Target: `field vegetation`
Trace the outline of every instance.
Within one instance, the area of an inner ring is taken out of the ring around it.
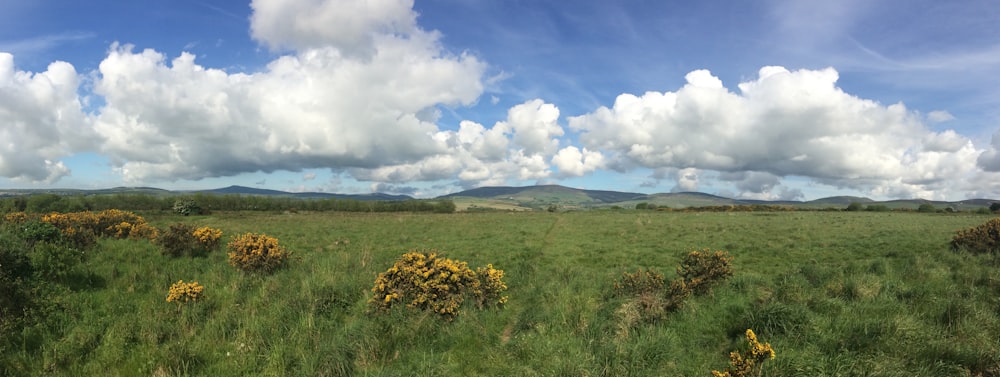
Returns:
[[[685,212],[618,210],[454,213],[263,211],[210,211],[186,216],[161,203],[132,217],[116,213],[144,231],[116,233],[99,229],[83,242],[67,239],[66,231],[34,214],[7,213],[0,228],[0,375],[113,376],[444,376],[467,375],[562,376],[706,376],[752,370],[766,376],[1000,376],[1000,263],[995,250],[974,253],[965,242],[954,247],[955,232],[983,225],[992,214],[871,211],[803,212]],[[257,243],[279,251],[282,261],[260,269],[233,268],[232,254]],[[456,305],[422,310],[420,295],[439,295],[445,281],[461,282],[465,296],[446,296]],[[435,283],[391,305],[404,291],[399,282]],[[198,251],[165,251],[164,234]],[[417,274],[391,281],[394,272],[414,270]]]

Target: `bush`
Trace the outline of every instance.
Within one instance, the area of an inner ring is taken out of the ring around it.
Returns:
[[[769,343],[760,343],[754,333],[751,329],[747,329],[745,335],[747,341],[749,346],[746,352],[734,351],[730,353],[730,367],[721,372],[712,369],[712,377],[739,377],[760,376],[762,363],[767,360],[775,358],[775,352]]]
[[[952,249],[956,251],[963,250],[976,254],[987,253],[997,253],[1000,249],[1000,218],[993,218],[985,223],[976,227],[957,231],[950,244]]]
[[[926,213],[932,213],[936,212],[936,209],[932,204],[926,203],[925,203],[918,205],[917,212]]]
[[[61,231],[53,225],[45,222],[30,220],[19,223],[20,236],[31,245],[40,242],[58,242],[61,238]]]
[[[645,294],[653,294],[661,292],[665,285],[664,274],[653,270],[644,270],[640,268],[634,273],[624,272],[620,280],[615,281],[613,287],[617,296],[622,297],[638,296]]]
[[[47,242],[42,242],[34,245],[33,249],[30,254],[31,264],[37,276],[44,279],[56,281],[63,281],[84,258],[84,253],[69,246],[65,245]]]
[[[234,238],[227,246],[230,265],[246,272],[257,272],[270,273],[282,266],[291,254],[278,244],[278,239],[263,234],[247,233]]]
[[[703,251],[692,251],[683,259],[682,264],[677,270],[678,274],[695,294],[704,294],[710,292],[712,286],[732,276],[733,272],[731,265],[732,257],[725,251],[718,251],[712,252],[705,248]]]
[[[373,296],[369,301],[369,305],[380,311],[387,311],[397,303],[406,303],[407,308],[430,311],[450,320],[459,315],[459,309],[467,296],[472,296],[476,301],[478,307],[501,306],[507,301],[507,297],[501,295],[507,288],[502,280],[503,272],[490,266],[472,271],[465,262],[440,257],[434,252],[426,254],[414,251],[403,255],[386,271],[378,275],[372,288]]]
[[[190,302],[195,302],[203,298],[204,287],[197,282],[186,283],[182,280],[180,280],[170,286],[166,301],[169,302],[177,302],[180,304]]]
[[[186,216],[193,214],[202,214],[202,209],[196,202],[192,200],[176,200],[172,207],[175,212],[180,214]]]
[[[157,238],[156,242],[160,245],[162,254],[177,257],[188,255],[193,256],[197,254],[197,249],[199,245],[198,240],[195,236],[193,227],[182,223],[172,224],[162,235]]]
[[[193,231],[193,235],[201,247],[208,252],[218,249],[220,245],[220,241],[222,234],[221,230],[209,227],[201,227]]]
[[[624,272],[621,279],[614,283],[615,296],[628,298],[616,312],[622,322],[622,330],[633,327],[636,323],[646,323],[658,321],[666,317],[668,313],[674,312],[682,308],[686,299],[693,293],[683,279],[679,278],[673,280],[666,286],[663,274],[656,271],[639,269],[634,273]]]

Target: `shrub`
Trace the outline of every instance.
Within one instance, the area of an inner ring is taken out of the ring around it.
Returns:
[[[192,200],[176,200],[173,205],[173,210],[177,213],[187,216],[193,214],[202,214],[202,209],[196,202]]]
[[[212,251],[218,249],[222,234],[221,230],[209,227],[201,227],[193,231],[193,235],[202,248],[203,248],[207,251]]]
[[[31,264],[36,275],[44,279],[59,281],[64,280],[77,265],[83,261],[84,257],[84,253],[69,246],[65,245],[47,242],[42,242],[34,245],[33,249],[30,254]]]
[[[695,294],[704,294],[710,292],[712,286],[720,282],[733,275],[733,271],[731,265],[732,257],[725,251],[719,251],[711,252],[708,248],[701,251],[692,251],[683,259],[682,264],[677,270],[678,274]]]
[[[20,236],[31,245],[32,245],[38,242],[55,242],[61,239],[61,231],[53,225],[49,223],[38,221],[26,221],[19,223]]]
[[[721,372],[712,369],[712,377],[736,377],[761,376],[761,371],[762,363],[767,360],[775,358],[775,352],[769,343],[760,343],[757,338],[752,329],[746,329],[745,336],[749,346],[746,352],[734,351],[730,353],[730,367]]]
[[[32,294],[32,287],[33,267],[28,257],[26,245],[5,233],[0,233],[0,336],[5,336],[8,329],[26,320],[26,314],[37,298]]]
[[[957,231],[950,244],[952,249],[956,251],[961,250],[965,250],[975,254],[986,253],[995,253],[1000,251],[1000,218],[993,218],[985,223],[976,227]]]
[[[156,242],[160,245],[162,254],[174,257],[179,257],[186,254],[193,256],[196,254],[196,249],[198,246],[198,241],[194,234],[194,227],[181,223],[170,225],[170,227],[158,237]]]
[[[263,234],[247,233],[236,237],[227,245],[229,260],[231,265],[245,272],[258,272],[269,273],[282,266],[291,254],[280,246],[277,239]]]
[[[615,281],[613,286],[615,292],[619,297],[636,296],[649,293],[658,293],[662,291],[665,285],[665,280],[663,274],[653,270],[644,270],[640,268],[634,273],[624,272],[620,280]]]
[[[931,213],[936,212],[936,209],[932,204],[926,203],[925,203],[918,205],[917,212],[926,213]]]
[[[96,237],[155,239],[158,231],[146,223],[145,219],[131,212],[111,209],[96,213],[90,212],[52,213],[42,216],[42,221],[51,224],[60,230],[65,238],[75,246],[81,248],[86,248],[96,243]]]
[[[166,301],[169,302],[176,302],[180,303],[195,302],[203,298],[204,287],[197,282],[186,283],[182,280],[180,280],[170,286]]]
[[[465,262],[440,257],[434,252],[426,254],[414,251],[403,254],[387,271],[378,275],[372,288],[373,296],[369,301],[369,305],[380,311],[387,311],[397,303],[406,303],[407,307],[420,310],[430,311],[450,320],[459,315],[459,309],[467,296],[472,296],[480,308],[493,305],[499,306],[507,302],[507,297],[501,295],[507,288],[502,280],[503,272],[490,266],[473,271]]]
[[[480,267],[476,269],[476,275],[479,280],[479,285],[473,289],[473,295],[476,299],[478,308],[482,308],[492,306],[501,306],[507,302],[508,297],[501,294],[508,288],[503,281],[504,274],[504,270],[495,269],[491,263],[484,267]]]
[[[623,323],[623,328],[629,328],[635,324],[642,322],[646,323],[661,320],[669,313],[679,310],[692,292],[683,279],[679,278],[673,280],[667,286],[663,274],[656,271],[639,269],[634,273],[624,272],[621,279],[614,282],[614,289],[616,296],[629,298],[619,308],[617,312]]]

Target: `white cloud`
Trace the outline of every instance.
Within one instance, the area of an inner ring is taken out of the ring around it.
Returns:
[[[928,113],[927,118],[929,122],[938,123],[950,121],[955,119],[955,117],[947,111],[938,110],[936,111],[932,111]]]
[[[604,157],[598,152],[589,150],[585,148],[581,150],[573,145],[562,149],[552,158],[552,162],[558,169],[561,176],[567,177],[574,176],[576,177],[585,175],[604,167]]]
[[[1000,172],[1000,131],[992,136],[991,144],[989,148],[980,154],[977,159],[977,165],[984,170],[990,172]]]
[[[938,183],[968,175],[977,152],[969,140],[951,131],[932,133],[921,123],[919,115],[899,103],[887,106],[847,94],[835,85],[839,75],[834,69],[789,71],[780,67],[763,67],[757,79],[739,84],[740,93],[730,92],[706,71],[695,71],[687,75],[688,84],[675,92],[649,92],[640,97],[629,94],[620,94],[612,108],[602,107],[591,113],[569,119],[569,127],[580,132],[582,146],[610,155],[614,166],[625,166],[693,168],[726,172],[756,171],[779,177],[791,175],[810,177],[832,185],[864,190],[911,185],[930,190]]]
[[[128,181],[195,179],[257,171],[298,170],[310,168],[355,168],[363,176],[394,181],[407,176],[417,177],[441,165],[448,147],[439,139],[434,106],[472,105],[483,91],[484,64],[471,55],[452,56],[442,49],[433,33],[422,33],[412,22],[412,9],[397,9],[408,2],[351,2],[343,6],[356,11],[367,10],[356,25],[326,25],[343,17],[332,2],[302,1],[279,6],[269,1],[255,1],[255,36],[263,42],[300,49],[295,54],[283,56],[270,63],[264,71],[252,74],[230,73],[197,65],[193,54],[184,53],[167,64],[165,55],[152,50],[134,52],[131,46],[114,45],[101,65],[95,91],[106,99],[95,129],[106,139],[103,149]],[[405,167],[420,163],[426,167],[417,173],[383,170],[362,171],[394,166]],[[365,57],[342,53],[355,48],[354,41],[372,48]],[[285,29],[268,22],[303,17]],[[489,154],[496,141],[488,135],[481,152]]]
[[[315,48],[334,48],[344,55],[369,57],[375,54],[382,39],[415,39],[434,40],[436,36],[418,29],[412,0],[305,0],[297,1],[275,0],[253,0],[251,4],[251,33],[255,39],[274,49],[286,48],[300,51]]]
[[[698,169],[692,168],[684,168],[676,171],[676,186],[670,191],[675,192],[693,192],[698,191],[699,181]]]
[[[35,73],[17,70],[14,64],[13,55],[0,52],[0,152],[0,176],[38,182],[53,182],[71,173],[60,159],[77,152],[92,148],[95,141],[94,136],[89,128],[90,118],[82,111],[77,92],[80,85],[80,79],[74,67],[67,62],[55,62],[49,65],[45,72]]]
[[[527,154],[551,154],[559,147],[559,141],[558,137],[564,134],[562,127],[558,124],[559,112],[558,108],[539,99],[535,99],[513,107],[508,112],[508,119],[506,123],[514,132],[513,141],[523,148]]]

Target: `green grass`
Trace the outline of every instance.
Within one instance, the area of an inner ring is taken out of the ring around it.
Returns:
[[[962,376],[1000,372],[1000,268],[991,256],[959,254],[947,249],[953,231],[984,223],[989,216],[900,213],[676,213],[645,211],[590,211],[557,213],[359,214],[326,213],[271,214],[242,212],[190,217],[146,213],[147,220],[162,228],[177,221],[223,229],[225,238],[244,232],[261,232],[278,238],[295,255],[288,266],[269,276],[246,275],[228,265],[224,250],[201,258],[169,258],[146,241],[102,240],[77,269],[73,282],[51,297],[59,307],[45,321],[3,339],[0,366],[10,375],[112,375],[427,376],[482,375],[553,376],[706,376],[727,366],[729,352],[741,346],[743,331],[750,326],[777,350],[777,358],[764,364],[765,376]],[[447,257],[480,266],[490,263],[506,272],[509,302],[502,310],[478,311],[468,305],[454,322],[403,308],[379,315],[368,313],[366,302],[375,277],[410,249],[437,249]],[[684,308],[655,323],[626,326],[619,310],[622,300],[610,298],[611,283],[626,271],[653,267],[671,278],[685,253],[706,248],[731,252],[735,276],[708,295],[692,297]],[[165,301],[170,284],[182,279],[204,284],[206,300],[181,307]]]

